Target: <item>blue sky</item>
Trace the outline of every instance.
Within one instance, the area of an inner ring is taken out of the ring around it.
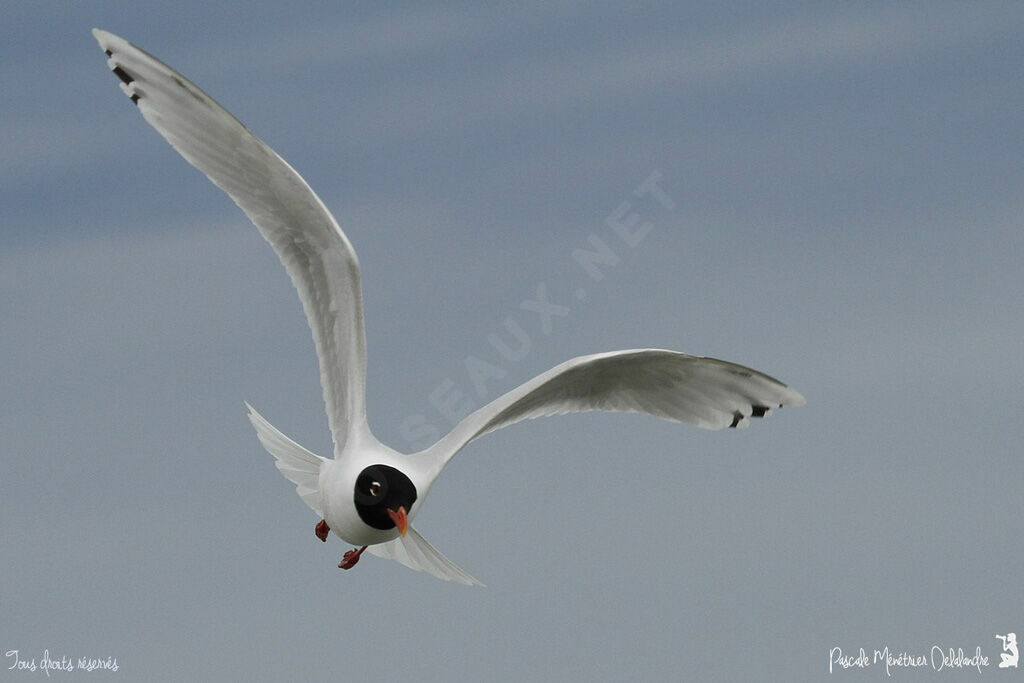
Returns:
[[[980,648],[998,662],[996,633],[1024,632],[1019,594],[1022,544],[1022,239],[1024,7],[1011,2],[813,5],[802,3],[528,3],[515,7],[152,3],[7,3],[0,52],[0,172],[1,456],[0,521],[7,565],[0,578],[0,652],[115,657],[130,680],[208,680],[367,676],[445,680],[652,678],[819,680],[826,672],[831,647],[928,651],[932,646]],[[416,525],[445,554],[489,585],[482,591],[453,586],[371,556],[349,573],[335,568],[345,546],[315,540],[312,516],[273,467],[245,418],[244,399],[310,450],[330,454],[315,356],[297,297],[275,256],[236,207],[166,145],[119,92],[89,31],[94,25],[115,32],[172,64],[221,102],[301,172],[345,227],[362,263],[369,353],[369,416],[376,435],[400,451],[416,447],[407,425],[451,426],[430,396],[458,394],[478,404],[572,356],[616,348],[661,347],[733,360],[776,376],[803,392],[809,403],[740,432],[712,433],[639,416],[591,414],[535,421],[489,435],[461,453],[438,482]],[[619,261],[595,282],[571,255],[597,238],[614,248]],[[606,220],[625,203],[652,228],[634,247],[620,241]],[[510,338],[508,324],[530,339],[522,359],[502,359],[488,337]],[[542,288],[565,312],[549,321],[520,306]],[[656,171],[674,209],[633,191]],[[487,363],[499,377],[476,387],[466,369],[469,357]],[[881,680],[875,666],[847,677]]]

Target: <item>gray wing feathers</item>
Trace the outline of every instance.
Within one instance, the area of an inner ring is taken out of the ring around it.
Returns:
[[[135,102],[144,118],[191,164],[203,172],[242,209],[276,251],[298,292],[312,331],[320,363],[323,394],[337,454],[351,429],[365,429],[365,345],[358,261],[349,241],[322,202],[293,168],[193,83],[144,51],[107,32],[94,30],[94,34],[109,57],[108,64],[121,81],[122,90]]]
[[[659,349],[639,349],[596,354],[572,359],[540,375],[466,417],[445,437],[429,449],[438,458],[447,461],[469,442],[482,435],[525,419],[590,410],[641,412],[707,429],[748,426],[752,417],[765,417],[778,407],[803,405],[806,401],[800,394],[770,376],[734,363]]]

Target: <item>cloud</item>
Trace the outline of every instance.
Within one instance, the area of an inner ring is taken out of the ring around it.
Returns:
[[[725,88],[746,83],[751,78],[770,75],[775,80],[800,77],[831,68],[862,65],[879,66],[891,61],[992,39],[996,35],[1020,30],[1024,24],[1024,14],[996,5],[973,5],[969,13],[959,4],[935,5],[926,8],[902,7],[881,10],[872,15],[845,11],[809,18],[790,18],[766,24],[748,24],[710,36],[684,33],[659,39],[629,38],[580,50],[571,44],[558,51],[532,50],[526,47],[493,68],[416,75],[423,78],[386,91],[386,99],[348,105],[350,113],[366,127],[376,120],[381,138],[422,134],[423,129],[499,121],[527,116],[545,116],[586,101],[588,106],[616,106],[617,96],[629,91],[632,97],[659,89]],[[453,12],[433,12],[391,25],[388,21],[355,30],[337,26],[302,34],[288,33],[269,39],[278,49],[237,48],[225,62],[251,68],[255,65],[346,68],[348,62],[366,56],[394,59],[416,58],[437,50],[466,49],[470,43],[499,37],[510,29],[489,19]],[[418,36],[394,49],[391,34]]]
[[[424,134],[424,130],[467,130],[514,119],[552,116],[585,104],[591,110],[627,105],[647,91],[690,89],[698,97],[701,88],[728,88],[762,75],[778,79],[799,77],[826,69],[864,64],[874,66],[928,52],[951,49],[1022,29],[1024,15],[999,5],[974,4],[968,12],[959,4],[888,8],[871,15],[842,12],[810,18],[792,18],[765,24],[748,24],[710,36],[684,33],[670,37],[629,39],[579,48],[567,43],[562,50],[536,50],[525,36],[523,48],[486,68],[416,70],[372,99],[354,103],[342,93],[316,95],[317,107],[335,108],[348,124],[378,145]],[[218,45],[180,44],[162,57],[200,82],[217,75],[300,69],[365,69],[365,60],[415,61],[438,51],[465,51],[472,45],[501,40],[517,29],[570,15],[575,3],[565,3],[536,16],[522,10],[502,22],[491,13],[424,9],[392,15],[377,15],[355,21],[225,40]],[[0,168],[0,180],[31,178],[48,170],[88,165],[91,158],[108,158],[114,139],[102,132],[100,117],[81,116],[73,107],[51,111],[42,120],[31,103],[44,100],[50,82],[66,69],[64,61],[55,58],[35,66],[50,75],[42,80],[26,75],[26,63],[8,63],[0,71],[4,91],[23,92],[22,103],[8,103],[0,130],[8,151]],[[67,74],[81,86],[84,64],[75,63]],[[144,36],[127,36],[151,48]],[[630,102],[619,99],[629,92]],[[100,63],[88,67],[102,71]]]

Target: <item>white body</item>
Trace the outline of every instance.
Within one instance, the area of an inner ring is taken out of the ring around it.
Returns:
[[[249,406],[249,415],[262,444],[277,460],[277,468],[296,485],[298,494],[343,540],[443,579],[480,584],[438,552],[410,525],[405,536],[367,526],[359,517],[353,499],[356,477],[367,465],[386,464],[405,473],[417,488],[417,500],[407,514],[410,524],[425,501],[433,483],[449,460],[474,438],[524,419],[591,410],[641,412],[710,429],[748,426],[752,417],[764,417],[777,408],[805,403],[800,394],[767,375],[733,363],[658,349],[639,349],[601,353],[572,359],[530,380],[464,418],[448,435],[426,450],[405,456],[379,442],[369,430],[365,412],[366,350],[358,259],[344,232],[314,192],[287,163],[191,81],[139,48],[103,30],[92,31],[109,58],[108,65],[121,81],[121,89],[136,105],[143,116],[182,156],[231,197],[274,248],[295,285],[308,320],[319,359],[324,400],[335,449],[332,461],[315,455],[281,433]]]

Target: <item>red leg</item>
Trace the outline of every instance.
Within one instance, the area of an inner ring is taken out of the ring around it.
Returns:
[[[342,569],[350,569],[356,565],[362,552],[366,550],[367,546],[363,546],[357,550],[353,549],[346,552],[338,566]]]
[[[330,527],[327,525],[326,520],[322,520],[315,526],[315,535],[322,541],[326,543],[328,534],[330,531]]]

